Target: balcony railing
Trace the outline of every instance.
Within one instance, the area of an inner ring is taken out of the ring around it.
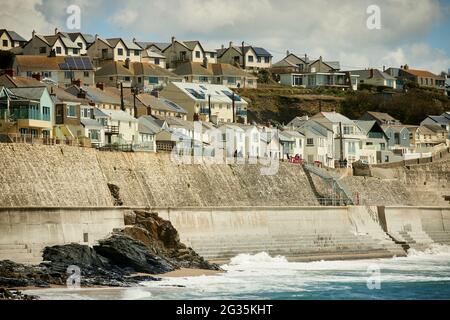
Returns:
[[[9,112],[5,109],[1,109],[0,112],[0,118],[3,119],[7,116],[7,118],[14,120],[12,121],[23,120],[32,120],[47,121],[51,121],[51,117],[50,114],[47,114],[41,113],[39,109],[29,108],[23,108],[19,109],[14,109]]]
[[[247,110],[242,110],[238,109],[236,112],[237,117],[238,116],[245,117],[247,116]]]
[[[105,126],[105,134],[110,135],[118,135],[119,133],[119,126]]]

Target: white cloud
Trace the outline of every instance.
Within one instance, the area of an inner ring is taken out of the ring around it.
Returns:
[[[86,31],[93,33],[109,32],[104,36],[134,38],[142,40],[168,41],[172,35],[185,40],[202,40],[210,47],[218,47],[222,44],[227,45],[229,41],[248,43],[265,47],[273,52],[277,60],[288,50],[302,55],[307,53],[313,57],[321,55],[327,60],[340,60],[342,65],[358,67],[399,65],[407,63],[411,66],[428,68],[435,72],[448,68],[449,53],[429,46],[424,39],[435,23],[444,17],[449,8],[442,5],[439,0],[353,0],[341,1],[319,0],[170,0],[130,0],[126,2],[117,0],[27,0],[20,10],[15,10],[11,0],[0,0],[6,4],[7,11],[13,18],[16,12],[21,12],[20,20],[28,22],[27,28],[19,23],[15,24],[29,34],[36,24],[44,30],[53,29],[52,25],[62,26],[64,22],[64,9],[70,4],[79,4],[83,10],[82,18],[92,26],[99,25]],[[366,26],[367,15],[366,10],[370,4],[377,4],[381,9],[382,30],[369,30]],[[14,29],[14,22],[10,20],[10,26]]]

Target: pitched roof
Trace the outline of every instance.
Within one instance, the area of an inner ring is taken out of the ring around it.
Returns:
[[[208,64],[208,68],[205,68],[202,63],[198,62],[187,62],[179,64],[174,72],[178,75],[183,75],[181,76],[190,75],[213,76],[213,72]]]
[[[373,78],[376,79],[395,80],[395,78],[385,72],[383,72],[377,69],[372,69],[373,71]],[[369,79],[371,75],[371,70],[354,70],[349,72],[352,74],[361,76],[360,77],[360,79]]]
[[[420,131],[423,133],[428,133],[426,134],[433,133],[443,133],[448,131],[440,126],[442,125],[434,124],[424,124],[419,127],[419,131]]]
[[[446,124],[444,125],[450,124],[450,115],[449,117],[441,116],[428,116],[428,118],[432,120],[438,124],[442,124],[440,125]]]
[[[130,50],[137,50],[142,51],[142,48],[138,45],[135,43],[131,41],[125,40],[121,38],[111,38],[106,40],[112,47],[116,47],[119,42],[122,41],[126,48]]]
[[[163,55],[151,49],[145,49],[143,52],[143,58],[145,57],[156,58],[165,59],[167,58]]]
[[[88,100],[79,98],[78,97],[71,94],[64,89],[54,85],[47,85],[47,88],[50,94],[55,96],[56,98],[55,102],[61,102],[59,103],[66,102],[72,102],[88,104]]]
[[[122,110],[103,109],[99,109],[101,112],[105,114],[113,120],[120,121],[137,122],[138,120],[126,112]]]
[[[61,56],[49,57],[45,56],[25,55],[16,55],[15,58],[18,65],[21,70],[30,71],[38,71],[73,70],[85,70],[92,71],[93,67],[88,57],[69,57]],[[75,65],[75,61],[82,61],[87,59],[87,65],[82,62]]]
[[[375,119],[381,122],[400,122],[387,113],[379,112],[367,111],[367,113]]]
[[[135,97],[141,102],[141,103],[147,107],[151,107],[152,109],[172,112],[184,114],[188,113],[181,107],[177,104],[169,100],[162,98],[157,98],[149,94],[145,93],[144,94],[140,94]]]
[[[58,35],[44,36],[40,37],[40,39],[44,38],[49,45],[49,46],[53,46],[57,41],[58,40],[60,40],[65,47],[68,48],[79,48],[78,45],[73,42],[70,38],[65,36],[62,34],[56,34]]]
[[[114,75],[125,76],[132,76],[134,75],[132,71],[133,70],[128,69],[123,62],[117,61],[113,61],[103,65],[100,69],[95,72],[95,76],[99,77],[104,76],[110,76]]]
[[[33,78],[29,78],[25,77],[17,76],[12,77],[6,74],[4,74],[0,76],[0,86],[4,86],[8,88],[15,87],[43,87],[46,85],[45,84]]]
[[[213,73],[214,75],[233,76],[238,76],[250,78],[254,78],[256,79],[257,77],[252,75],[252,74],[245,72],[245,71],[230,64],[221,63],[217,63],[215,64],[211,64]]]
[[[19,88],[10,88],[10,91],[15,95],[19,97],[39,101],[44,93],[47,89],[46,87],[21,87]]]
[[[272,55],[265,49],[261,47],[253,47],[253,49],[255,53],[257,56],[258,57],[272,57]]]
[[[2,32],[6,32],[10,38],[14,41],[22,42],[26,42],[27,40],[14,31],[4,29],[0,29],[0,35],[4,33]]]
[[[88,45],[94,43],[95,41],[95,36],[91,35],[92,34],[88,34],[76,32],[74,33],[66,33],[69,38],[73,41],[77,41],[76,40],[81,34],[81,37],[85,40]]]
[[[364,132],[367,134],[368,133],[372,130],[372,128],[378,123],[374,120],[370,121],[362,120],[354,120],[355,124]]]
[[[321,117],[322,116],[323,117],[332,123],[352,124],[354,124],[354,122],[348,118],[341,114],[336,112],[320,112],[320,113],[313,117],[314,118],[316,119]]]
[[[139,75],[148,76],[161,77],[165,77],[171,79],[182,79],[176,74],[171,72],[166,69],[162,68],[157,65],[149,63],[141,62],[135,62],[131,64],[134,72],[134,75],[138,76]]]
[[[437,79],[444,79],[430,72],[425,70],[411,69],[401,69],[405,72],[418,77],[427,77]]]

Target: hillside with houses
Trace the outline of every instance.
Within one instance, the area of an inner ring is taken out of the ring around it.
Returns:
[[[282,60],[273,62],[273,56],[265,47],[231,43],[213,49],[206,42],[171,38],[164,43],[138,39],[106,38],[96,35],[63,32],[57,29],[50,36],[32,32],[28,40],[14,31],[1,29],[0,114],[0,143],[61,144],[93,148],[105,151],[167,153],[188,156],[217,157],[236,160],[265,159],[323,166],[331,168],[350,167],[359,162],[371,165],[400,162],[413,159],[432,158],[435,154],[447,151],[450,145],[450,122],[449,81],[447,74],[436,75],[426,70],[419,70],[407,65],[387,67],[382,69],[344,70],[339,61],[297,55],[288,51]]]

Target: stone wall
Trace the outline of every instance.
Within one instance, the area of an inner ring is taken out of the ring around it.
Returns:
[[[56,207],[67,206],[112,206],[113,203],[104,177],[96,157],[97,153],[94,149],[63,146],[52,146],[17,144],[0,144],[0,207],[41,206],[52,206]]]

